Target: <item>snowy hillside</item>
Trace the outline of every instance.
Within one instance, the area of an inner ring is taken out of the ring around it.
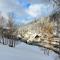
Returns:
[[[48,55],[43,53],[45,52],[41,50],[43,49],[41,48],[39,48],[35,46],[28,45],[24,43],[21,43],[14,48],[9,47],[5,45],[0,44],[0,60],[55,60],[56,55],[57,56],[54,52],[50,52],[50,54]],[[43,57],[44,57],[44,58],[43,59]]]

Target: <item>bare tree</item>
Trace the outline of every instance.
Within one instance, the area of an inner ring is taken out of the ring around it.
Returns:
[[[15,26],[13,18],[13,14],[12,16],[10,15],[7,16],[9,17],[7,25],[8,29],[8,34],[6,35],[10,36],[8,37],[12,39],[9,40],[9,46],[11,47],[15,46],[15,41],[13,35],[14,30],[15,32]]]
[[[60,0],[53,0],[53,1],[56,5],[60,6]]]
[[[3,28],[4,22],[4,18],[1,14],[1,11],[0,14],[0,38],[1,36],[3,41],[4,40],[3,37]],[[0,41],[1,43],[1,39]]]
[[[60,0],[49,0],[49,2],[52,2],[53,6],[53,7],[58,6],[58,10],[60,6]]]
[[[10,34],[13,34],[14,30],[15,32],[16,26],[14,19],[14,15],[15,14],[11,13],[9,15],[8,13],[8,18],[7,29],[8,29]]]
[[[54,2],[54,6],[53,7],[56,5],[58,7],[56,12],[55,10],[55,13],[53,17],[54,19],[57,23],[57,29],[56,33],[57,31],[57,36],[60,38],[60,0],[50,0],[48,1],[53,1]],[[59,48],[59,54],[60,52],[60,46]],[[59,47],[60,45],[60,40],[59,41]]]

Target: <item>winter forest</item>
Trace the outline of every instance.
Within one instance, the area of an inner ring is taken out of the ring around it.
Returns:
[[[60,0],[0,0],[0,57],[1,57],[0,59],[3,60],[9,60],[7,59],[12,60],[60,60]]]

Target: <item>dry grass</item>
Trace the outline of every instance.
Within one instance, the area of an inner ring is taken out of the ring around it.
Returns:
[[[44,37],[43,38],[45,37],[46,38],[50,41],[49,42],[50,44],[52,39],[53,40],[52,36],[53,38],[53,30],[54,26],[53,28],[54,23],[49,21],[50,20],[46,18],[46,19],[41,20],[40,25],[41,23],[41,33],[42,33]]]

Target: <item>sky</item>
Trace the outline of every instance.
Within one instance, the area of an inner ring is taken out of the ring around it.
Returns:
[[[20,24],[21,23],[27,23],[31,21],[35,18],[46,16],[50,15],[56,8],[55,6],[53,9],[53,6],[54,2],[53,4],[52,0],[50,2],[47,0],[0,0],[0,11],[1,11],[3,16],[7,18],[8,18],[8,14],[11,13],[15,14],[14,15],[14,18],[15,22]]]

